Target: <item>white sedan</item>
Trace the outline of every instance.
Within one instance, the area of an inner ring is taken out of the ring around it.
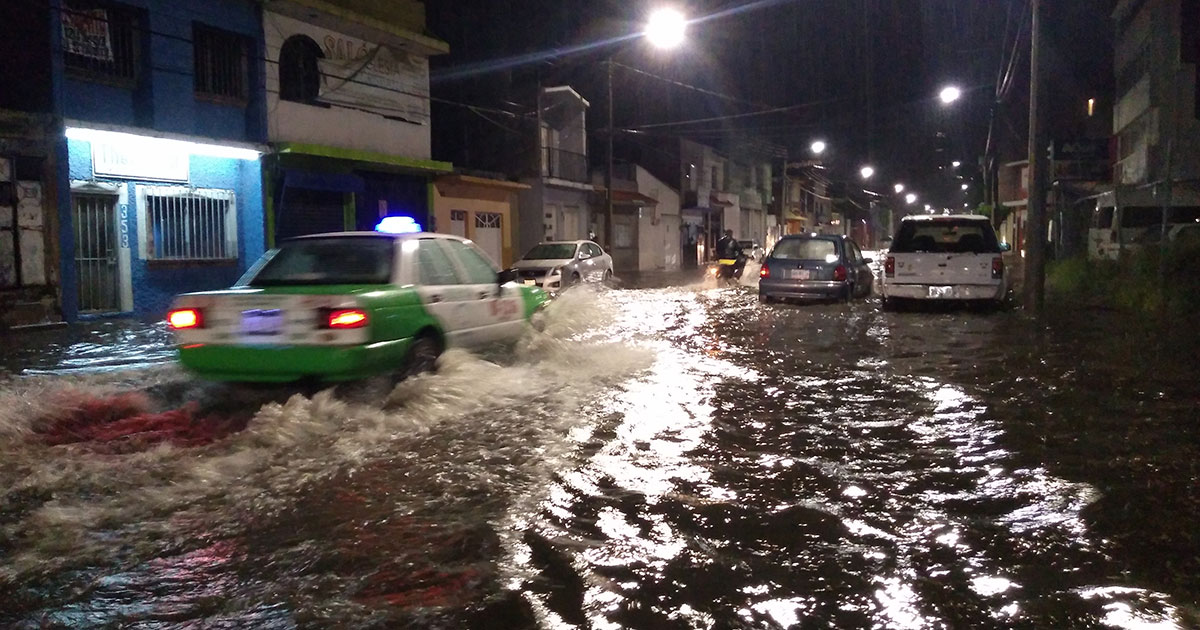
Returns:
[[[591,240],[543,242],[534,247],[511,268],[518,274],[518,281],[528,286],[537,286],[549,292],[554,292],[582,282],[604,282],[610,280],[613,274],[612,258],[598,245]]]

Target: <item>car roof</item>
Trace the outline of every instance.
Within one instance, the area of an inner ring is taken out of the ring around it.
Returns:
[[[844,235],[830,234],[808,233],[806,234],[795,234],[785,235],[779,240],[790,239],[796,240],[801,239],[815,239],[830,240],[845,239],[848,237]]]
[[[912,215],[903,217],[901,221],[914,221],[919,222],[949,220],[977,220],[990,221],[989,217],[981,215],[963,214],[954,214],[950,215]]]
[[[538,245],[576,245],[588,243],[594,243],[588,240],[570,240],[566,241],[543,241],[538,243]]]
[[[399,241],[416,239],[433,238],[470,242],[468,239],[454,235],[438,233],[422,232],[417,233],[395,234],[371,231],[352,231],[348,232],[330,232],[292,237],[282,240],[282,242],[300,241],[312,239],[333,238],[388,238]]]

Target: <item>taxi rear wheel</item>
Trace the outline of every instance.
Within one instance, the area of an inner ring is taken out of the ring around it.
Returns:
[[[440,343],[430,335],[422,334],[415,339],[407,354],[403,375],[409,377],[428,372],[436,372],[436,362],[442,351]]]

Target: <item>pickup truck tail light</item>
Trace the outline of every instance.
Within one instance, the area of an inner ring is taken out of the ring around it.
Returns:
[[[884,267],[886,277],[894,277],[895,273],[895,258],[891,256],[886,257]]]
[[[1003,277],[1005,265],[1002,257],[994,257],[992,261],[992,279],[999,279]]]
[[[365,327],[368,322],[368,317],[365,311],[358,309],[324,309],[325,316],[323,319],[324,328],[339,330],[342,329],[355,329]]]
[[[760,270],[760,278],[764,278],[769,279],[771,276],[771,272],[768,264],[764,262]]]
[[[184,309],[175,309],[168,312],[167,317],[167,321],[170,328],[174,330],[179,330],[203,328],[204,326],[203,312],[199,309],[186,308]]]
[[[840,265],[835,268],[833,276],[834,281],[845,281],[847,278],[847,271],[846,266]]]

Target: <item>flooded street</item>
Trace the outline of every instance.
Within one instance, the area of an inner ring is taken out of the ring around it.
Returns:
[[[16,350],[3,365],[15,374],[0,385],[0,628],[1200,628],[1200,430],[1195,345],[1117,324],[1110,315],[1062,314],[1039,326],[1018,311],[883,313],[876,298],[848,305],[760,305],[750,289],[699,286],[568,291],[549,308],[546,330],[490,357],[450,351],[437,374],[403,382],[384,399],[311,392],[242,389],[198,382],[170,362],[164,334],[101,330],[36,362],[33,350]]]

